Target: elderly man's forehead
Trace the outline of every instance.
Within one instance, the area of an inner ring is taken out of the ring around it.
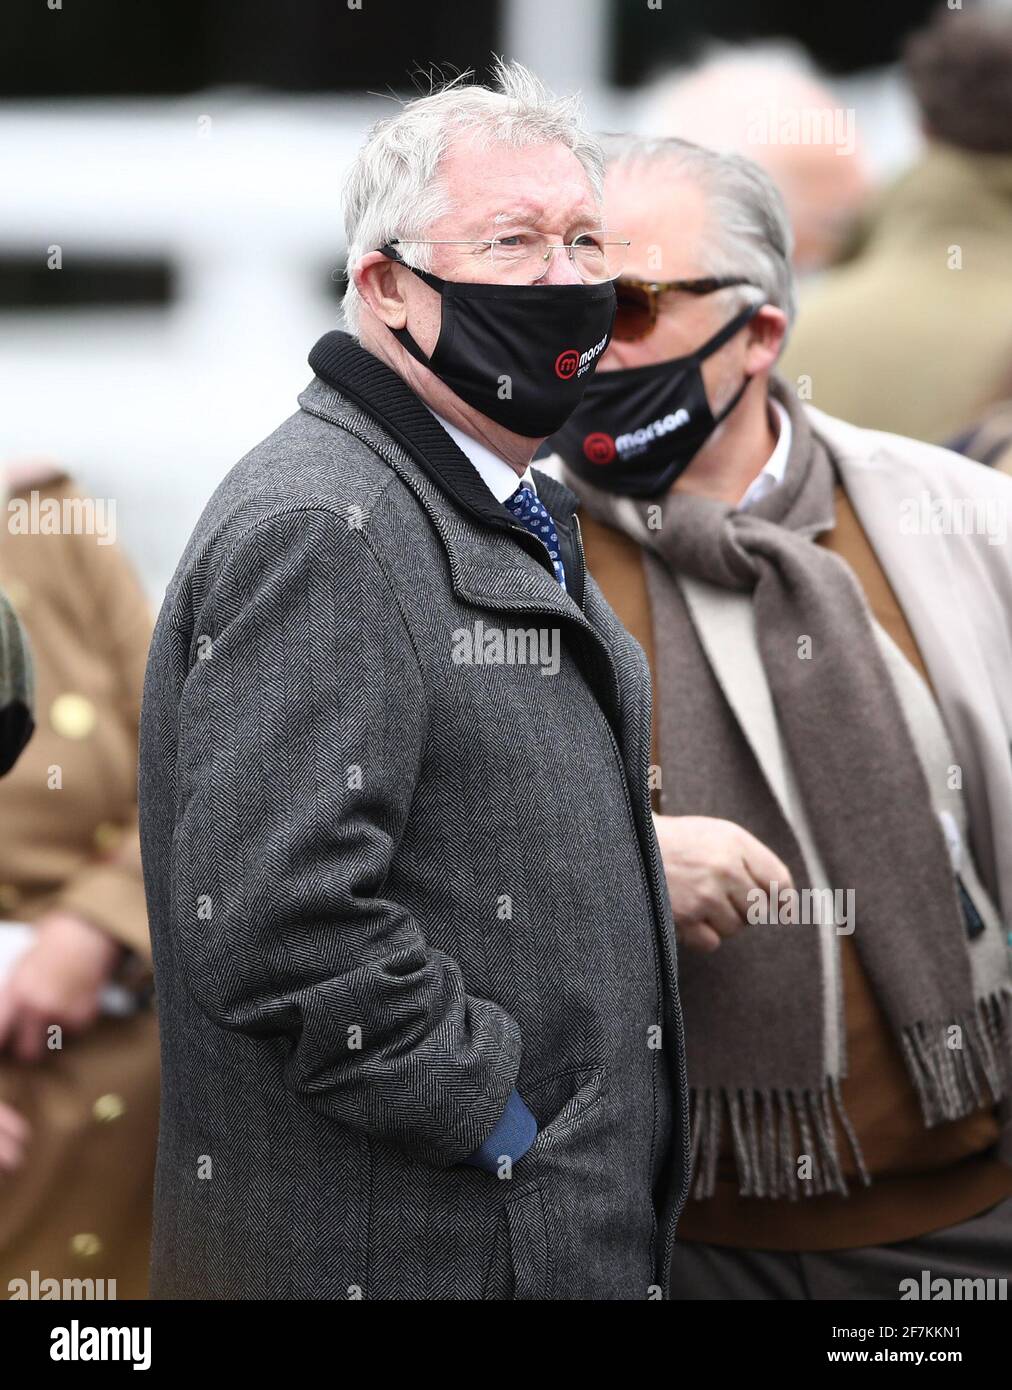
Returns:
[[[577,221],[599,221],[602,213],[586,170],[572,150],[559,143],[517,146],[463,136],[454,140],[443,159],[440,173],[458,214],[462,214],[472,223],[501,225],[510,220],[530,225],[570,225]]]

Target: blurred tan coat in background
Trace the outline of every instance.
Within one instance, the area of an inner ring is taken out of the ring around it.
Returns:
[[[136,819],[137,736],[142,680],[153,620],[139,582],[119,549],[88,534],[12,535],[6,496],[0,540],[0,580],[27,631],[34,659],[36,732],[13,770],[0,784],[0,920],[32,923],[50,908],[73,912],[100,927],[129,949],[116,978],[143,992],[150,988],[150,953]],[[130,1018],[102,1016],[86,1033],[65,1040],[38,1065],[26,1065],[0,1053],[0,1098],[23,1114],[33,1129],[23,1166],[11,1176],[0,1176],[0,1297],[9,1297],[9,1281],[18,1278],[115,1278],[117,1298],[147,1296],[151,1198],[157,1130],[158,1052],[156,1020],[151,1004]],[[70,498],[80,495],[65,474],[52,471],[8,496]],[[62,788],[49,788],[55,766],[60,768]]]
[[[884,194],[855,258],[826,273],[802,293],[800,312],[779,369],[795,386],[801,377],[811,377],[811,405],[853,424],[941,443],[969,424],[1003,394],[1012,368],[1012,156],[974,154],[934,144],[919,164]]]

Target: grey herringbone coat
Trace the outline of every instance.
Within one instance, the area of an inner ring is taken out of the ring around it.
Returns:
[[[583,572],[572,494],[546,477],[538,482],[564,537],[570,593],[555,583],[544,547],[517,529],[446,434],[395,375],[346,337],[329,334],[313,352],[317,374],[296,413],[231,471],[209,502],[169,587],[150,651],[141,729],[141,827],[162,1036],[162,1113],[157,1172],[152,1294],[156,1297],[325,1298],[656,1298],[689,1176],[683,1052],[670,913],[649,814],[650,699],[646,660]],[[503,1178],[462,1163],[492,1131],[514,1086],[539,1121],[535,1144]],[[460,661],[460,633],[540,628],[560,639],[559,662]]]

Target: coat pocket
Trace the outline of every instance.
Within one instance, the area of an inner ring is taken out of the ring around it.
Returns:
[[[499,1214],[485,1285],[485,1299],[540,1300],[552,1298],[561,1237],[558,1219],[550,1210],[566,1181],[567,1139],[580,1144],[579,1130],[604,1095],[605,1068],[597,1067],[572,1070],[522,1082],[519,1090],[539,1121],[539,1132],[532,1146],[517,1163]]]
[[[549,1251],[543,1195],[540,1187],[536,1184],[523,1186],[511,1191],[504,1202],[496,1231],[491,1262],[485,1279],[485,1299],[524,1301],[544,1299],[548,1296]]]
[[[529,1083],[523,1090],[524,1097],[538,1118],[539,1131],[532,1147],[519,1163],[528,1169],[533,1166],[530,1161],[551,1148],[577,1129],[602,1098],[605,1072],[603,1067],[580,1070],[550,1077],[540,1082]]]

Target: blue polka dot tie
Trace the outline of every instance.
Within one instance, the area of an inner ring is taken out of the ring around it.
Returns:
[[[560,555],[559,539],[554,521],[543,503],[529,486],[521,485],[503,504],[523,527],[538,538],[546,546],[553,565],[555,576],[564,590],[566,586],[564,567]]]

